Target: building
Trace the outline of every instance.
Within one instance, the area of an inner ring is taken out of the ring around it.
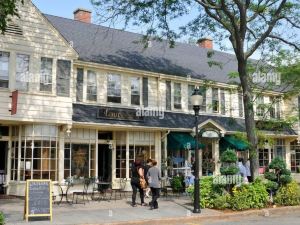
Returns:
[[[43,14],[29,0],[25,0],[24,6],[20,7],[20,18],[14,18],[5,34],[0,36],[0,151],[1,169],[6,175],[7,193],[13,195],[24,195],[25,179],[51,179],[59,182],[70,176],[99,176],[111,180],[116,187],[120,178],[130,178],[130,164],[137,158],[155,158],[160,165],[164,165],[167,157],[171,155],[176,158],[191,157],[190,146],[184,145],[195,129],[193,112],[189,97],[196,86],[204,87],[203,94],[205,100],[201,109],[199,130],[216,131],[201,140],[204,144],[201,154],[201,175],[219,174],[219,153],[224,141],[230,145],[230,136],[239,131],[244,132],[243,107],[242,97],[237,85],[231,84],[227,74],[236,70],[236,63],[233,55],[215,51],[214,59],[223,63],[222,67],[208,67],[207,53],[212,50],[212,40],[204,39],[196,46],[178,43],[176,48],[170,50],[165,42],[151,42],[148,49],[137,43],[142,36],[132,33],[91,24],[91,11],[79,9],[74,12],[74,20]],[[295,173],[300,172],[300,132],[299,123],[295,124],[294,128],[280,131],[265,131],[266,134],[275,138],[276,142],[271,145],[267,143],[264,148],[259,150],[260,165],[263,169],[275,155],[286,159],[288,165]],[[288,115],[298,115],[300,101],[297,96],[289,100],[281,100],[273,109],[269,117],[284,118]],[[274,98],[280,98],[281,93],[274,91],[266,91],[258,103],[269,103]],[[14,98],[13,105],[11,97],[14,90],[18,90],[18,98]],[[18,100],[16,114],[9,112]],[[256,107],[257,120],[262,112],[260,108]]]

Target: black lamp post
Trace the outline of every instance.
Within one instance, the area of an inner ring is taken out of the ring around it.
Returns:
[[[198,125],[198,119],[200,108],[203,102],[203,97],[200,92],[199,88],[195,88],[195,89],[191,97],[191,102],[193,106],[193,109],[195,113],[195,117],[196,137],[195,156],[195,169],[194,174],[195,172],[194,189],[194,208],[193,213],[201,213],[200,206],[200,188],[199,169],[199,147],[198,142],[199,138]]]

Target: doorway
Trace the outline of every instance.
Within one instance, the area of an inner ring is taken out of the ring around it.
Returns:
[[[3,187],[6,181],[7,167],[7,162],[8,146],[8,142],[4,141],[0,141],[0,194],[5,194],[4,187]]]
[[[108,144],[99,144],[98,147],[98,176],[104,181],[106,181],[111,182],[112,178],[112,150],[110,149]]]

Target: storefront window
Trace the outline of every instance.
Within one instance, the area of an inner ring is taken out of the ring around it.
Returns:
[[[13,132],[12,153],[11,157],[12,161],[12,167],[11,180],[18,180],[17,174],[18,170],[18,158],[20,161],[20,165],[19,169],[20,175],[20,181],[24,181],[28,179],[50,179],[54,181],[58,178],[57,162],[58,158],[57,145],[57,129],[55,126],[37,125],[32,125],[28,126],[24,126],[22,130],[21,138],[22,140],[21,144],[20,155],[18,149],[19,142],[18,141],[18,132]]]
[[[272,160],[274,156],[273,149],[259,149],[259,163],[260,171],[259,171],[262,175],[265,171],[265,169],[269,164]]]
[[[300,144],[297,143],[297,141],[293,141],[295,142],[292,142],[290,146],[291,148],[291,171],[294,173],[300,173]]]
[[[279,157],[285,160],[286,158],[285,142],[284,139],[278,139],[276,140],[275,151],[276,157]]]

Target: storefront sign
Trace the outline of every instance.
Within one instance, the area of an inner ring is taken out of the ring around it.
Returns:
[[[143,117],[137,115],[136,110],[128,109],[120,109],[104,108],[104,107],[98,109],[97,118],[102,119],[121,120],[138,121],[142,121],[143,119]]]
[[[209,129],[205,129],[201,131],[200,130],[201,137],[206,138],[220,138],[220,134],[217,130]]]

